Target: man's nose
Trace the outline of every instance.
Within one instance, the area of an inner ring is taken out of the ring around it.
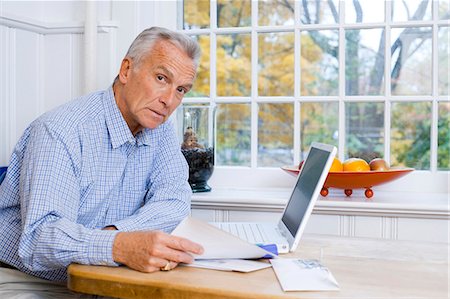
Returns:
[[[161,102],[166,106],[171,106],[171,105],[175,100],[175,90],[168,88],[163,94],[161,98]]]

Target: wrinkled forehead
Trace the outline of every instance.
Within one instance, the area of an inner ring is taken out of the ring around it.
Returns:
[[[197,67],[194,60],[190,57],[182,47],[176,43],[170,41],[164,40],[160,40],[155,43],[150,51],[147,52],[137,64],[145,64],[149,63],[154,68],[162,68],[171,72],[179,71],[188,76],[195,78],[196,72]]]

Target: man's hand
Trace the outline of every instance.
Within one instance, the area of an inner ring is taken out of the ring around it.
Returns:
[[[138,231],[134,232],[119,232],[114,240],[113,251],[113,258],[115,262],[124,264],[133,269],[143,272],[153,272],[158,271],[162,268],[169,270],[175,268],[180,263],[190,263],[194,260],[191,254],[202,254],[203,250],[202,246],[187,239],[170,235],[160,231]]]

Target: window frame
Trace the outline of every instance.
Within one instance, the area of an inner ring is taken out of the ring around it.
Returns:
[[[235,28],[218,28],[216,10],[217,2],[213,0],[210,3],[210,27],[203,29],[183,29],[183,1],[178,1],[177,24],[177,29],[189,35],[209,35],[210,43],[210,97],[187,97],[183,98],[183,104],[212,103],[249,103],[251,107],[251,156],[250,167],[223,166],[216,166],[209,184],[214,187],[258,188],[262,187],[285,188],[291,187],[294,180],[277,167],[257,167],[258,137],[258,103],[294,103],[294,138],[293,142],[294,158],[294,164],[298,164],[300,160],[300,108],[302,102],[327,102],[332,101],[338,103],[339,119],[338,158],[343,159],[345,155],[345,143],[346,139],[345,122],[345,102],[379,102],[384,103],[384,157],[390,163],[391,123],[391,103],[396,102],[407,102],[422,101],[431,102],[430,163],[430,170],[417,170],[402,179],[386,185],[377,186],[375,190],[411,192],[449,192],[449,181],[450,171],[437,170],[438,136],[437,124],[438,120],[438,103],[450,101],[448,95],[440,96],[437,82],[438,70],[438,31],[441,26],[450,27],[450,20],[439,20],[438,9],[439,1],[431,0],[431,6],[432,16],[431,20],[423,21],[391,22],[391,6],[384,0],[385,21],[380,23],[345,23],[345,1],[339,1],[339,23],[333,24],[311,24],[305,25],[300,22],[301,1],[295,0],[294,26],[258,26],[258,1],[251,1],[251,26]],[[400,96],[391,94],[391,55],[389,46],[385,47],[384,96],[345,96],[345,29],[362,29],[385,28],[385,41],[388,46],[391,41],[391,29],[407,27],[432,27],[432,82],[431,95],[419,96]],[[294,68],[294,96],[258,96],[258,33],[283,32],[294,32],[295,43],[294,48],[294,57],[300,57],[300,41],[301,33],[306,30],[338,30],[339,38],[339,83],[338,96],[300,96],[300,59],[295,59]],[[251,94],[247,97],[223,97],[217,96],[216,59],[217,34],[247,33],[251,35],[251,65]]]

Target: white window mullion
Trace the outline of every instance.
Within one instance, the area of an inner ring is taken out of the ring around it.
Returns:
[[[390,86],[391,78],[390,74],[391,56],[391,17],[391,13],[392,9],[391,2],[387,1],[385,3],[385,16],[386,20],[385,31],[385,87],[385,98],[386,98],[384,110],[384,142],[384,158],[389,164],[391,160],[390,154],[391,128],[391,84]]]
[[[432,17],[434,21],[432,29],[432,98],[433,96],[432,104],[432,108],[431,112],[432,116],[430,138],[430,171],[437,171],[438,139],[438,104],[437,100],[438,94],[438,33],[439,27],[437,26],[437,22],[439,18],[438,11],[438,2],[432,0]]]
[[[339,113],[338,128],[339,132],[338,137],[338,156],[342,161],[344,158],[345,150],[345,104],[344,100],[345,96],[345,31],[343,27],[344,22],[345,18],[345,2],[340,0],[339,5],[339,62]]]
[[[210,1],[210,25],[211,29],[210,36],[210,94],[211,102],[215,102],[217,97],[217,68],[216,64],[217,58],[216,60],[217,51],[216,34],[214,29],[218,28],[217,27],[217,5],[216,1]]]
[[[300,1],[295,1],[294,12],[294,23],[295,21],[294,39],[295,43],[294,48],[294,108],[294,135],[293,146],[294,154],[293,156],[294,160],[294,164],[297,165],[300,161],[300,156],[301,146],[300,142],[301,138],[300,133],[301,135],[301,121],[300,86],[301,74],[300,70],[301,64],[300,65],[301,55],[301,47],[300,43],[301,37],[300,25],[301,27],[300,16]]]
[[[258,105],[257,101],[258,91],[258,34],[255,28],[258,24],[258,1],[252,1],[251,6],[252,27],[251,36],[251,51],[252,55],[251,60],[251,68],[252,72],[251,77],[252,82],[251,89],[251,168],[257,168],[258,144]]]

